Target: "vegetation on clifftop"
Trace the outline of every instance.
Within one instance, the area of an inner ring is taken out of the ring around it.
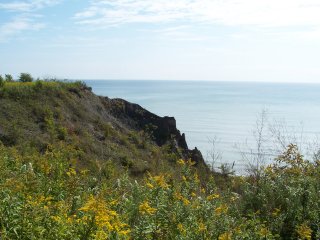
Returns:
[[[168,134],[160,139],[151,130],[158,127],[148,123],[148,119],[155,118],[159,123],[153,123],[165,125],[165,121],[161,118],[150,113],[137,105],[134,110],[140,113],[139,117],[145,119],[145,125],[136,124],[141,120],[129,116],[125,108],[134,105],[119,99],[111,99],[95,96],[83,82],[43,81],[39,80],[31,82],[5,82],[0,89],[0,141],[6,146],[15,146],[21,151],[31,148],[43,153],[48,145],[60,142],[74,146],[79,149],[81,153],[75,162],[76,168],[91,168],[97,162],[103,165],[107,161],[115,162],[121,172],[123,168],[128,168],[131,175],[139,176],[147,172],[174,171],[174,162],[181,157],[187,157],[186,149],[176,146],[176,139],[180,133],[169,129]],[[200,162],[199,167],[205,169],[205,165]],[[162,140],[162,144],[156,144],[156,140]],[[177,134],[171,138],[171,133]]]
[[[231,176],[208,173],[203,163],[188,159],[189,150],[184,148],[183,138],[174,128],[175,138],[170,138],[155,131],[156,124],[144,130],[145,123],[139,125],[140,113],[171,134],[173,125],[163,127],[157,123],[168,124],[138,106],[119,100],[115,101],[94,96],[88,87],[80,82],[67,83],[54,81],[12,82],[4,81],[0,91],[0,239],[209,239],[227,240],[234,239],[299,239],[308,240],[320,238],[320,164],[317,160],[312,162],[305,160],[295,145],[291,145],[271,164],[258,169],[259,173],[251,176]]]

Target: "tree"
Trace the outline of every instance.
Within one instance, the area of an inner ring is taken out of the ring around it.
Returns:
[[[3,87],[4,83],[4,80],[2,76],[0,74],[0,87]]]
[[[28,73],[21,73],[19,79],[20,82],[32,82],[33,81],[33,77]]]
[[[12,75],[8,74],[5,74],[5,81],[8,82],[13,82],[14,81]]]

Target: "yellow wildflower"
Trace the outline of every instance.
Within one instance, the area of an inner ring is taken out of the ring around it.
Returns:
[[[186,206],[190,204],[190,201],[187,199],[183,197],[181,198],[183,199],[181,199],[184,205],[186,205]]]
[[[49,208],[46,204],[44,207],[43,205],[43,209],[46,211],[50,210],[49,209]]]
[[[169,186],[170,185],[166,183],[166,180],[164,175],[154,176],[152,177],[150,174],[149,178],[151,181],[156,183],[156,185],[162,188],[168,188]]]
[[[186,165],[185,164],[185,161],[182,159],[180,159],[177,161],[177,165],[178,164],[182,166]]]
[[[76,174],[76,172],[74,168],[69,168],[68,172],[65,173],[69,176],[69,177],[77,175]]]
[[[79,210],[85,213],[89,213],[93,218],[98,228],[99,229],[103,229],[103,231],[107,234],[106,232],[110,232],[114,231],[120,233],[120,231],[126,231],[127,225],[122,223],[119,221],[119,217],[116,211],[109,209],[110,204],[111,206],[117,203],[117,201],[113,201],[110,203],[105,202],[103,199],[99,198],[95,198],[95,197],[91,195],[85,205],[81,208]],[[90,217],[86,216],[84,216],[80,222],[83,222],[85,225],[87,221],[91,219]],[[103,236],[103,233],[101,232],[101,236]],[[78,219],[77,222],[79,222]]]
[[[98,230],[95,235],[95,238],[93,239],[98,240],[103,240],[108,239],[108,235],[105,231],[101,230]]]
[[[178,192],[174,192],[174,198],[178,200],[181,200],[182,199],[182,195]]]
[[[207,231],[205,230],[207,229],[206,225],[201,222],[199,224],[198,230],[199,228],[199,232]]]
[[[146,185],[148,188],[153,189],[155,187],[150,183],[148,182]]]
[[[218,237],[218,240],[231,240],[231,238],[232,234],[228,232],[226,232],[222,234]]]
[[[189,166],[192,166],[196,164],[196,162],[191,160],[190,158],[187,162]]]
[[[125,236],[127,236],[130,232],[131,234],[131,230],[129,229],[125,230],[123,230],[119,231],[119,234]]]
[[[118,201],[116,200],[114,200],[109,203],[112,207],[113,206],[118,204]]]
[[[296,228],[296,231],[301,239],[304,240],[311,240],[311,237],[312,231],[308,226],[308,225],[304,223],[305,224],[302,224]]]
[[[143,215],[145,214],[152,215],[158,210],[156,208],[152,208],[147,201],[144,201],[141,205],[140,203],[139,210]]]
[[[267,236],[269,232],[267,228],[266,227],[262,227],[259,231],[259,235],[262,237],[266,237]]]
[[[214,199],[216,199],[220,197],[220,195],[218,194],[212,194],[208,196],[207,195],[207,200],[210,201]]]
[[[57,216],[51,216],[52,217],[50,218],[56,222],[60,223],[61,221],[61,217]]]
[[[214,210],[215,212],[215,214],[219,215],[223,213],[227,213],[228,209],[227,205],[223,204],[219,207],[218,207]]]
[[[89,171],[88,169],[83,169],[85,170],[81,170],[80,173],[81,175],[86,176]]]
[[[180,222],[177,226],[177,228],[181,234],[182,233],[184,236],[186,234],[186,230],[182,224]]]
[[[199,177],[197,173],[195,173],[194,176],[194,180],[196,183],[200,183],[200,181]]]
[[[241,228],[239,227],[241,226],[237,226],[234,230],[235,233],[237,234],[241,234],[242,232]]]
[[[272,216],[276,217],[280,214],[281,210],[277,208],[276,207],[272,213]]]

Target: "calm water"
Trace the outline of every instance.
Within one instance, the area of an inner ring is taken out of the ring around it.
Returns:
[[[262,136],[263,154],[266,162],[270,161],[281,148],[281,143],[286,144],[290,142],[297,142],[306,155],[315,150],[318,146],[317,138],[320,133],[320,85],[312,84],[253,83],[237,82],[170,81],[92,81],[86,81],[96,94],[113,98],[122,98],[135,103],[160,116],[174,116],[177,121],[177,126],[180,131],[186,133],[187,142],[190,148],[198,147],[204,156],[209,161],[208,153],[214,149],[221,157],[216,160],[215,166],[218,167],[222,163],[235,163],[235,169],[239,172],[243,172],[247,164],[253,160],[257,151],[256,131],[257,121],[261,120],[261,112],[266,111]],[[215,148],[212,147],[212,139],[216,139]]]

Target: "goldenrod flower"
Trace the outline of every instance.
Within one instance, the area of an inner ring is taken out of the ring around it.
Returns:
[[[228,232],[221,234],[218,238],[218,240],[231,240],[231,238],[232,234]]]
[[[305,223],[297,227],[296,231],[301,239],[304,240],[311,240],[311,237],[312,231]]]
[[[49,209],[49,208],[46,204],[44,207],[43,205],[43,209],[46,211],[50,210]]]
[[[76,174],[76,172],[74,168],[69,168],[68,172],[65,173],[69,176],[69,177],[77,175]]]
[[[194,176],[194,180],[196,183],[200,183],[200,181],[199,177],[197,173],[195,173]]]
[[[189,166],[192,166],[196,164],[196,162],[191,160],[190,158],[187,162]]]
[[[177,228],[181,234],[182,233],[184,236],[186,234],[186,230],[182,224],[180,222],[177,226]]]
[[[97,225],[98,229],[103,229],[104,232],[110,232],[114,231],[120,234],[121,231],[127,231],[127,225],[123,223],[120,222],[119,217],[116,211],[110,209],[110,206],[116,205],[117,201],[113,201],[109,204],[102,199],[98,198],[95,198],[95,197],[91,195],[88,200],[86,204],[81,208],[79,210],[85,213],[89,213],[91,217],[93,214],[95,223]],[[91,218],[86,217],[85,215],[82,219],[84,223]],[[104,236],[102,232],[99,232],[100,236]]]
[[[199,224],[199,229],[198,227],[199,232],[207,231],[205,230],[207,229],[206,225],[201,222]]]
[[[140,204],[139,208],[140,214],[141,212],[144,216],[144,214],[153,215],[157,210],[156,208],[152,208],[147,201],[145,201],[141,204]]]
[[[131,234],[131,230],[127,229],[128,230],[122,230],[118,232],[120,235],[127,236],[130,232]]]
[[[220,195],[218,194],[212,194],[208,196],[207,195],[207,200],[210,201],[214,199],[216,199],[220,197]]]
[[[186,206],[190,204],[190,201],[187,199],[183,197],[181,198],[183,199],[181,199],[184,205],[186,205]]]
[[[177,161],[177,165],[178,164],[182,166],[186,165],[185,164],[185,161],[182,159],[180,159]]]
[[[52,217],[50,218],[56,222],[60,223],[61,221],[61,217],[59,216],[51,216]]]
[[[166,180],[164,175],[155,176],[151,176],[150,174],[149,178],[151,182],[155,182],[157,186],[161,187],[162,188],[168,188],[169,186],[170,185],[166,183]]]
[[[259,235],[262,237],[263,237],[267,236],[269,232],[267,228],[266,227],[262,227],[259,231]]]
[[[219,215],[223,213],[227,213],[228,209],[227,205],[223,204],[219,207],[218,207],[214,210],[215,212],[215,214]]]
[[[281,210],[277,208],[276,207],[272,213],[272,216],[276,217],[280,214]]]
[[[150,183],[148,182],[146,185],[148,188],[153,189],[155,187]]]

